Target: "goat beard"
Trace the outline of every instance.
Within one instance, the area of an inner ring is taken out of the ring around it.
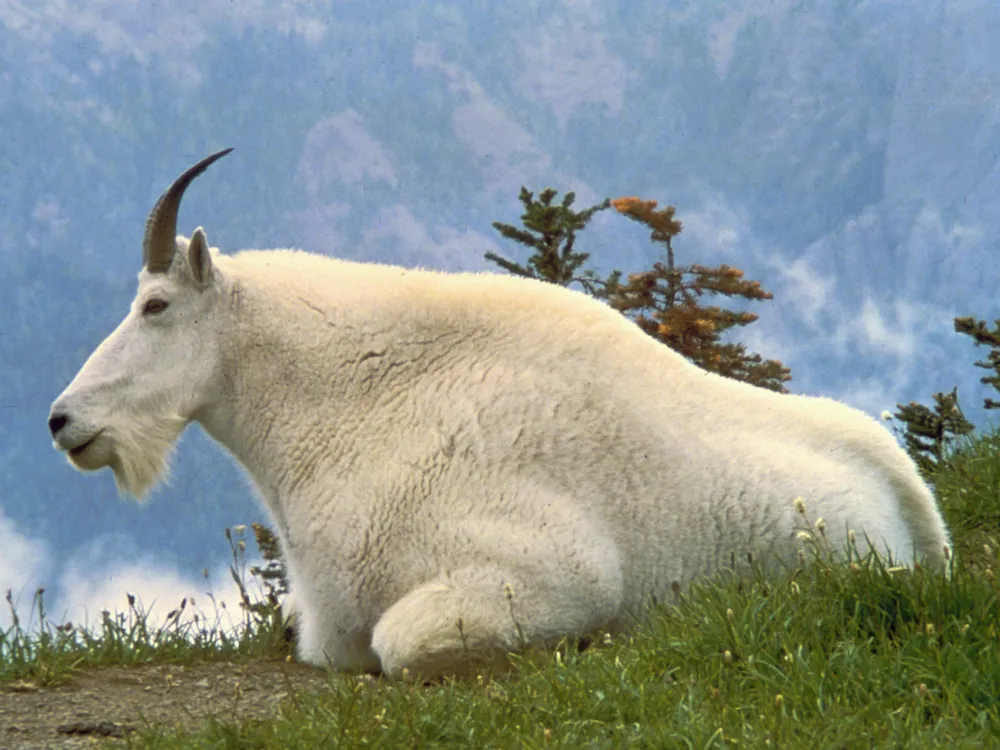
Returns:
[[[189,420],[175,413],[162,413],[153,414],[148,411],[141,415],[133,414],[127,428],[117,427],[107,431],[114,441],[114,452],[110,462],[120,496],[131,496],[141,503],[153,488],[168,478],[172,454],[177,441]]]

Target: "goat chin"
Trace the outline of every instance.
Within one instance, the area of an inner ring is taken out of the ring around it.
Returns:
[[[113,430],[114,452],[109,464],[114,474],[119,495],[131,497],[141,502],[146,498],[151,490],[169,476],[170,462],[174,447],[188,420],[176,414],[161,414],[155,416],[149,415],[130,421],[127,430]]]

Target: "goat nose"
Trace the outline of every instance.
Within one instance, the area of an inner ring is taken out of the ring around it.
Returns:
[[[62,414],[55,414],[48,421],[48,426],[53,437],[55,437],[58,433],[69,421],[68,417]]]

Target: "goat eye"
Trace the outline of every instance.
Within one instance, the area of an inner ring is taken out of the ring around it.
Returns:
[[[168,303],[161,299],[149,299],[144,305],[143,310],[143,315],[154,315],[163,312],[168,307]]]

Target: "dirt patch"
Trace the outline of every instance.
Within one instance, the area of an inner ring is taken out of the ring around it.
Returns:
[[[130,667],[109,667],[84,671],[61,684],[41,688],[26,682],[0,683],[0,750],[31,750],[95,747],[95,739],[102,745],[118,746],[116,739],[135,729],[153,724],[194,728],[210,717],[226,720],[274,716],[282,700],[297,692],[317,692],[329,689],[329,678],[324,671],[298,663],[279,661],[254,661],[245,663],[207,662],[184,665],[155,664]]]

